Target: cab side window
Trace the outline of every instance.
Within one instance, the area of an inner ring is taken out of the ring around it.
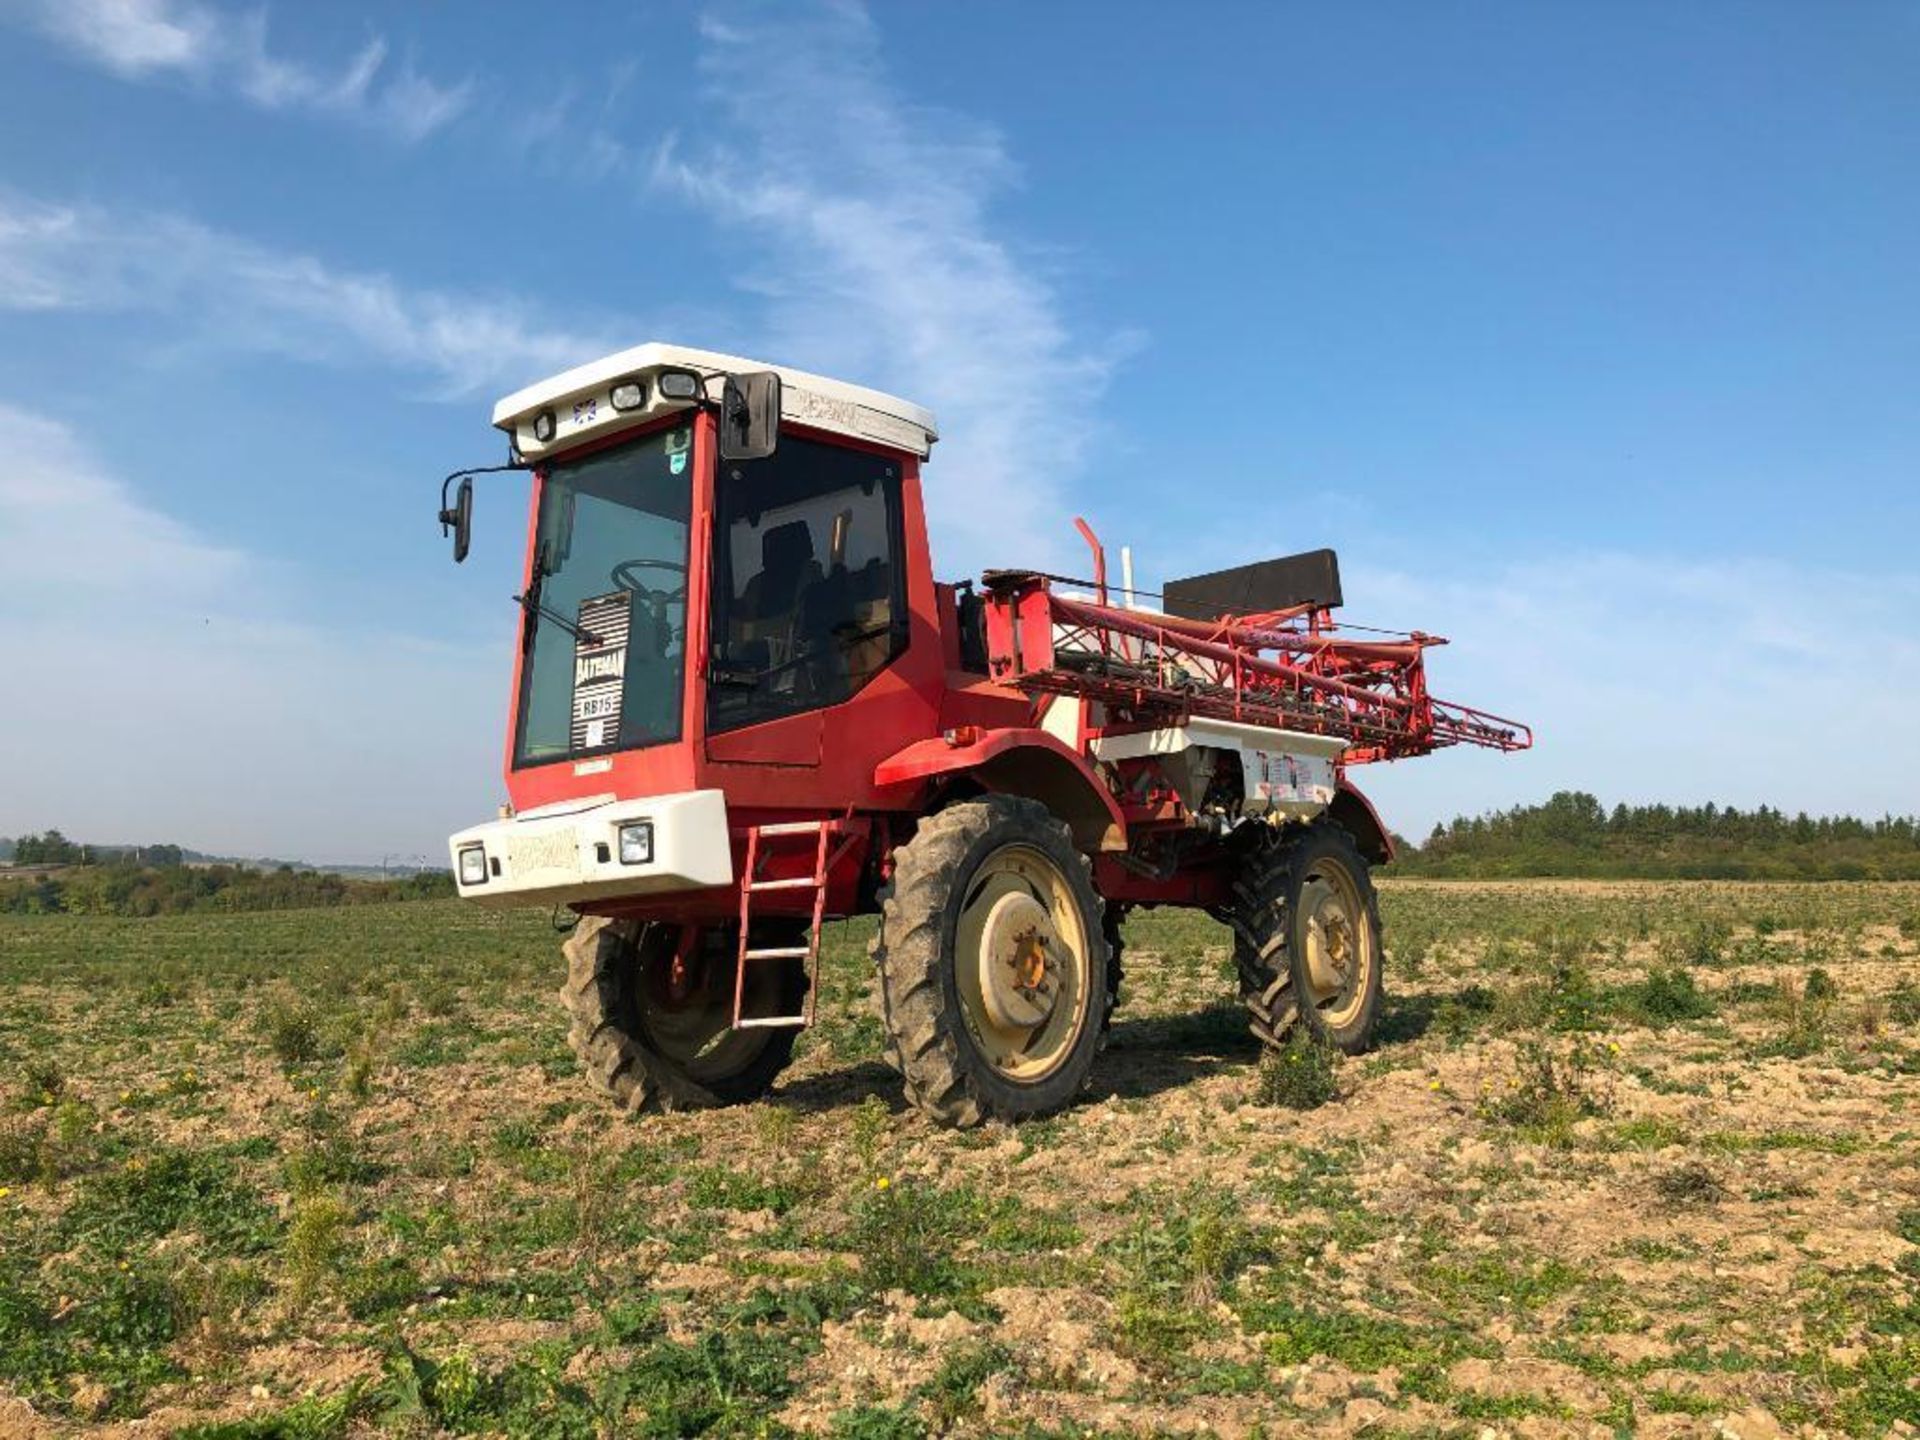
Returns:
[[[903,650],[907,637],[901,533],[899,464],[883,457],[788,436],[768,459],[722,465],[717,484],[708,729],[720,732],[838,703],[851,697]]]

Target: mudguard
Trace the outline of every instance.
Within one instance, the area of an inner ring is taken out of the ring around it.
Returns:
[[[1085,758],[1046,731],[1035,728],[982,730],[970,736],[965,730],[911,743],[876,766],[873,779],[878,787],[901,786],[964,774],[976,779],[982,790],[1017,795],[1040,801],[1067,823],[1082,851],[1117,851],[1126,849],[1126,826],[1118,804]]]
[[[1393,858],[1394,850],[1391,834],[1383,823],[1371,802],[1343,776],[1326,811],[1327,816],[1351,834],[1361,855],[1374,865],[1385,864]]]

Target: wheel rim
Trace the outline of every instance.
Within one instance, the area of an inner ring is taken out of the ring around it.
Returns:
[[[642,958],[635,997],[637,1030],[647,1046],[695,1081],[727,1079],[746,1067],[762,1052],[771,1037],[768,1029],[732,1029],[732,967],[719,952],[730,947],[700,942],[707,937],[699,937],[684,949],[664,948]],[[779,1007],[777,967],[749,965],[745,1014],[768,1013]]]
[[[1304,880],[1299,898],[1307,982],[1313,1002],[1327,1024],[1337,1029],[1353,1021],[1365,1003],[1374,951],[1371,918],[1356,880],[1346,867],[1330,860],[1313,864]]]
[[[1047,854],[1029,845],[1008,845],[990,854],[975,873],[959,914],[954,951],[957,987],[967,1027],[978,1049],[1002,1076],[1026,1085],[1042,1081],[1067,1062],[1084,1027],[1088,980],[1088,934],[1080,908],[1065,875]]]

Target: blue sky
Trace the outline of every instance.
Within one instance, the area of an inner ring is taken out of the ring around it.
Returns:
[[[1450,634],[1431,664],[1437,692],[1532,721],[1542,743],[1526,757],[1447,754],[1362,776],[1399,829],[1576,786],[1604,796],[1881,813],[1920,810],[1920,577],[1915,568],[1920,351],[1920,11],[1907,4],[1309,5],[578,5],[527,16],[507,5],[245,6],[218,0],[0,0],[0,626],[9,666],[0,733],[0,826],[346,860],[425,852],[496,805],[525,493],[513,476],[482,485],[474,557],[454,570],[430,520],[440,473],[499,458],[490,400],[540,375],[650,337],[754,354],[898,391],[937,409],[945,434],[927,474],[941,569],[1077,561],[1069,517],[1083,512],[1152,579],[1330,543],[1342,551],[1350,619]]]

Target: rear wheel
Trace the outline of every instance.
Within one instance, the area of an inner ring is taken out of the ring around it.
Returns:
[[[1261,834],[1243,859],[1229,918],[1235,933],[1235,959],[1255,1035],[1271,1046],[1283,1044],[1295,1023],[1304,1023],[1319,1039],[1352,1055],[1368,1048],[1382,999],[1382,943],[1377,898],[1366,866],[1347,831],[1324,820],[1299,831]]]
[[[1046,1114],[1064,1107],[1086,1084],[1110,1009],[1105,909],[1092,889],[1089,863],[1074,848],[1069,830],[1043,806],[1027,799],[992,796],[951,806],[922,822],[912,840],[895,850],[893,881],[882,897],[882,921],[873,946],[889,1047],[912,1102],[941,1123],[959,1126]]]
[[[731,1028],[738,931],[735,926],[689,927],[584,917],[564,946],[569,976],[560,996],[572,1018],[569,1039],[591,1082],[628,1110],[691,1108],[737,1103],[762,1096],[791,1058],[796,1028]],[[808,984],[800,961],[750,961],[743,1015],[797,1014]],[[756,945],[800,944],[790,932],[777,934],[755,935]]]

